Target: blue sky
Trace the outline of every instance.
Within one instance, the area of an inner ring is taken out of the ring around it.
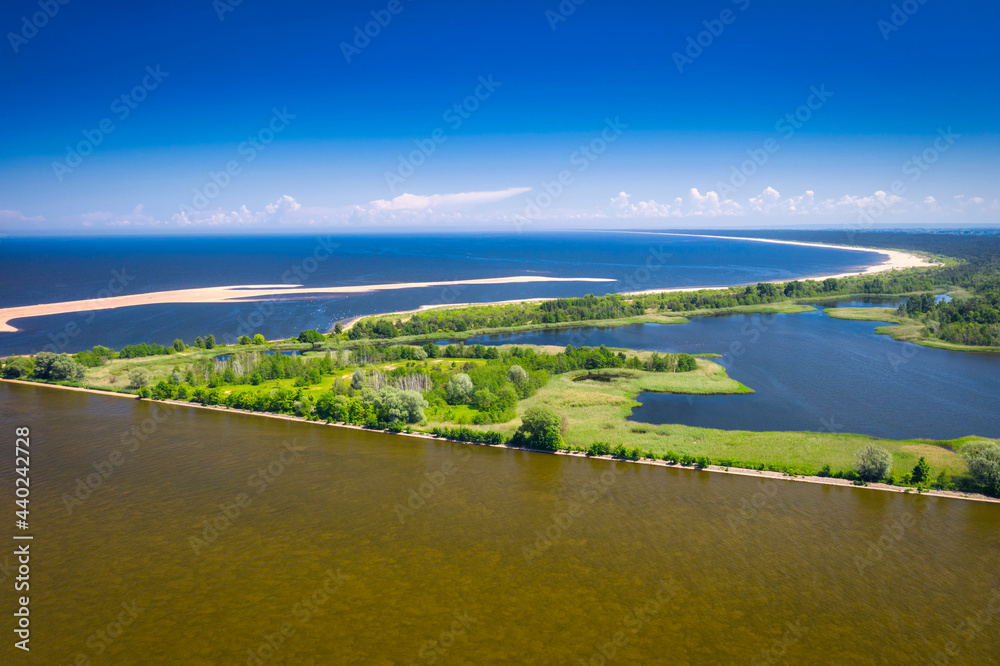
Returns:
[[[0,11],[0,88],[5,103],[0,168],[0,231],[252,231],[308,228],[638,226],[973,225],[1000,221],[997,113],[1000,53],[994,34],[1000,14],[996,3],[928,0],[821,3],[717,0],[688,3],[565,1],[469,3],[408,0],[322,3],[213,0],[90,4],[79,0],[8,0]]]

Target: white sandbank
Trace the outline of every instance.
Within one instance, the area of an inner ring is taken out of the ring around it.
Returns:
[[[143,305],[213,303],[263,300],[304,294],[351,294],[427,287],[548,282],[615,282],[608,278],[565,278],[538,276],[514,276],[448,281],[437,281],[325,287],[308,287],[301,285],[245,285],[184,289],[72,301],[5,308],[0,309],[0,332],[14,332],[19,330],[9,323],[16,319],[49,315],[104,310]]]

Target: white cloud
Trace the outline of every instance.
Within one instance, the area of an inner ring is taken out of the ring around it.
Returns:
[[[682,217],[728,215],[779,216],[794,215],[798,216],[855,215],[862,211],[881,211],[895,213],[953,213],[971,208],[978,212],[1000,210],[1000,203],[996,199],[988,203],[981,197],[954,196],[956,206],[942,207],[935,197],[927,196],[921,202],[909,201],[903,197],[878,190],[869,195],[845,194],[839,197],[817,200],[815,191],[807,190],[799,195],[784,198],[776,188],[768,186],[759,194],[748,198],[745,202],[722,198],[713,190],[703,194],[696,188],[690,189],[686,197],[676,197],[670,205],[658,203],[654,200],[636,201],[625,191],[611,198],[610,214],[616,217]]]
[[[631,195],[625,192],[621,192],[616,196],[611,198],[612,209],[618,216],[625,217],[664,217],[679,214],[679,211],[674,211],[669,204],[659,204],[655,200],[641,201],[634,204],[630,201]]]
[[[425,210],[439,208],[449,208],[471,206],[493,203],[530,191],[530,187],[514,187],[503,190],[446,194],[418,195],[405,193],[390,200],[380,200],[372,201],[370,205],[377,210]]]
[[[21,211],[7,210],[0,210],[0,224],[7,224],[11,225],[27,223],[38,223],[45,222],[46,218],[43,216],[37,216],[29,217],[24,215]]]
[[[164,219],[146,214],[141,204],[125,215],[99,211],[64,218],[59,221],[91,228],[233,228],[267,230],[302,228],[381,226],[520,224],[526,217],[524,202],[507,200],[532,190],[525,187],[514,187],[501,190],[428,195],[403,194],[390,200],[376,200],[369,203],[336,207],[309,207],[286,195],[254,211],[244,204],[235,210],[194,210],[189,207]],[[944,199],[932,196],[913,201],[879,190],[867,195],[846,194],[819,200],[813,190],[787,197],[769,185],[756,195],[745,198],[725,198],[712,189],[703,193],[697,188],[691,188],[683,195],[662,203],[654,199],[639,200],[622,190],[604,207],[536,207],[531,221],[591,224],[596,220],[611,218],[655,219],[706,218],[721,216],[774,219],[794,216],[800,219],[804,216],[849,219],[865,213],[892,215],[895,220],[908,219],[905,215],[951,221],[956,214],[969,219],[995,220],[1000,201],[960,194]],[[46,221],[43,216],[28,217],[18,211],[0,210],[0,225],[13,226]]]

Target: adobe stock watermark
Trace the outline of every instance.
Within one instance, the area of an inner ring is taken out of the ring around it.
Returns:
[[[749,149],[745,152],[749,158],[738,165],[732,165],[728,181],[717,181],[716,190],[721,197],[730,197],[746,184],[751,177],[756,174],[781,147],[780,139],[788,141],[807,123],[811,120],[815,112],[819,111],[834,94],[826,89],[825,83],[818,86],[810,86],[810,94],[804,103],[791,112],[778,119],[774,126],[774,130],[780,138],[768,137],[759,148]]]
[[[243,0],[213,0],[212,6],[221,22],[225,20],[226,14],[233,12],[236,8],[242,4]]]
[[[395,193],[398,186],[402,184],[437,151],[438,146],[444,144],[448,139],[448,131],[443,127],[436,127],[426,138],[413,140],[417,148],[406,155],[400,155],[396,171],[385,171],[384,177],[391,192]],[[478,77],[478,84],[472,93],[459,102],[454,104],[443,112],[442,119],[451,131],[457,131],[480,107],[503,83],[494,80],[492,74]]]
[[[760,338],[765,333],[769,330],[776,320],[778,314],[772,313],[765,314],[753,314],[749,316],[748,321],[743,324],[740,329],[741,335],[750,339],[745,343],[740,340],[736,340],[731,343],[727,351],[736,358],[741,357],[745,352],[748,344],[755,344]]]
[[[952,661],[960,656],[963,646],[958,641],[963,638],[965,647],[971,644],[1000,617],[1000,587],[993,589],[991,597],[986,606],[976,611],[974,616],[969,614],[954,626],[949,626],[950,633],[954,635],[954,641],[950,638],[946,640],[939,650],[931,654],[929,662],[937,666],[945,666],[949,664],[968,663],[962,660]]]
[[[392,507],[401,524],[405,524],[406,518],[413,515],[419,510],[425,506],[426,502],[434,497],[445,484],[449,477],[454,476],[458,469],[455,463],[447,459],[437,470],[425,473],[416,488],[412,487],[408,490],[405,502],[398,502]],[[473,456],[468,446],[454,445],[451,452],[461,461],[467,461]]]
[[[21,47],[27,44],[58,14],[62,6],[69,4],[70,0],[39,0],[37,4],[40,10],[30,15],[22,16],[20,29],[17,33],[8,31],[7,38],[15,54],[19,53]]]
[[[950,150],[962,135],[954,132],[950,126],[946,129],[938,128],[937,132],[938,136],[921,152],[912,156],[902,164],[901,170],[903,175],[908,177],[909,183],[915,183],[935,164],[941,159],[942,155]],[[872,227],[888,210],[891,203],[884,196],[875,200],[870,204],[859,211],[856,223],[847,227],[847,238],[852,241],[856,233]],[[890,185],[889,189],[891,194],[896,197],[902,197],[908,190],[908,184],[902,179],[896,179]]]
[[[312,252],[299,261],[293,264],[281,276],[281,282],[286,285],[305,286],[315,272],[319,270],[321,264],[335,256],[335,250],[340,247],[339,243],[334,242],[332,235],[325,238],[317,238]],[[257,301],[254,311],[245,316],[237,315],[235,319],[237,326],[234,333],[230,332],[223,334],[222,338],[227,345],[237,344],[239,338],[244,336],[252,337],[276,311],[273,301]]]
[[[659,247],[648,246],[648,254],[643,265],[638,266],[617,282],[615,291],[626,291],[618,288],[619,284],[625,287],[628,292],[640,292],[645,285],[652,279],[654,273],[662,269],[674,254],[663,250],[665,246],[660,243]]]
[[[731,9],[727,8],[722,10],[717,18],[702,21],[705,29],[695,34],[687,37],[686,46],[683,52],[673,51],[672,58],[679,73],[683,73],[686,66],[690,65],[704,53],[706,49],[710,48],[723,33],[726,27],[734,23],[738,14]],[[751,0],[731,0],[732,4],[736,5],[739,11],[746,11],[751,4]]]
[[[219,503],[219,511],[199,523],[198,535],[188,537],[188,542],[196,556],[200,555],[229,530],[237,519],[252,505],[255,498],[260,495],[280,477],[284,474],[288,467],[299,460],[301,453],[292,448],[292,444],[285,442],[279,447],[279,453],[267,465],[262,465],[247,477],[247,487],[254,492],[239,492],[230,502]]]
[[[671,577],[659,587],[656,592],[642,603],[632,608],[621,621],[621,627],[610,636],[608,641],[594,643],[594,652],[587,658],[579,658],[577,663],[581,666],[604,666],[618,656],[621,649],[625,647],[652,621],[662,612],[681,587]]]
[[[863,555],[855,555],[853,560],[859,574],[863,574],[867,568],[886,559],[897,552],[899,545],[906,533],[916,525],[916,519],[912,513],[906,512],[897,520],[892,520],[884,525],[882,532],[877,541],[865,540],[866,548]]]
[[[550,9],[545,11],[544,16],[553,31],[557,30],[559,24],[566,21],[570,16],[574,14],[577,8],[586,2],[586,0],[561,0],[554,10]]]
[[[778,491],[778,483],[773,479],[767,478],[759,481],[760,490],[748,497],[740,498],[740,508],[727,514],[727,522],[731,530],[736,532],[757,519],[760,512],[773,503]]]
[[[444,657],[455,644],[457,639],[465,634],[477,620],[466,611],[453,613],[454,618],[447,629],[443,630],[436,639],[426,640],[418,650],[418,658],[428,664],[433,664]]]
[[[755,656],[750,662],[752,666],[768,666],[776,664],[785,663],[785,657],[790,648],[800,642],[803,635],[808,632],[808,628],[802,626],[802,619],[797,619],[794,623],[790,621],[785,623],[785,628],[781,637],[773,641],[770,646]]]
[[[82,164],[84,159],[93,153],[96,148],[102,144],[106,137],[115,131],[116,127],[113,117],[105,117],[98,122],[96,128],[80,130],[84,138],[73,145],[66,145],[66,157],[61,161],[53,161],[51,165],[58,182],[62,182],[67,174],[71,173]],[[138,84],[112,101],[109,108],[111,112],[120,121],[127,119],[140,103],[146,100],[150,92],[154,91],[170,73],[162,71],[160,64],[154,67],[148,65],[145,69],[146,73]]]
[[[63,493],[62,500],[68,516],[72,514],[74,510],[108,482],[117,469],[123,466],[140,447],[145,442],[156,432],[160,425],[173,414],[162,411],[160,406],[154,403],[151,409],[152,413],[139,424],[132,426],[120,436],[120,447],[92,465],[94,471],[76,479],[76,484],[72,493]]]
[[[340,42],[339,47],[346,62],[350,64],[353,58],[358,55],[372,43],[392,21],[394,17],[400,14],[405,8],[400,0],[389,0],[384,9],[370,11],[372,20],[360,25],[355,26],[351,42]]]
[[[575,182],[574,172],[583,173],[602,155],[606,152],[609,146],[620,138],[625,129],[630,126],[622,122],[618,115],[613,119],[605,118],[605,126],[597,136],[571,153],[568,159],[574,170],[562,169],[552,181],[542,180],[540,193],[526,199],[523,213],[514,215],[514,227],[520,233],[525,226],[532,224],[541,218],[543,211],[547,209],[564,194],[565,190]]]
[[[85,311],[79,320],[75,319],[64,325],[62,329],[47,335],[50,343],[45,345],[40,351],[45,351],[56,353],[64,351],[73,339],[80,335],[84,327],[92,323],[97,315],[97,310]],[[121,294],[131,282],[135,279],[135,275],[128,274],[127,270],[124,266],[121,271],[111,270],[111,277],[106,286],[97,292],[96,299],[100,301]]]
[[[334,572],[332,568],[326,570],[322,582],[313,590],[299,599],[290,609],[289,614],[294,621],[289,620],[281,623],[274,632],[263,634],[263,641],[255,647],[247,649],[245,663],[249,666],[262,666],[274,656],[296,632],[305,627],[326,605],[330,600],[344,585],[345,577],[339,568]]]
[[[880,19],[875,23],[882,36],[884,41],[888,41],[891,35],[901,29],[913,15],[917,13],[922,5],[926,4],[927,0],[903,0],[903,2],[892,5],[890,14],[888,20],[884,19]]]
[[[102,656],[118,638],[129,628],[134,625],[139,617],[146,609],[138,605],[136,600],[120,603],[121,609],[110,622],[87,637],[85,643],[93,655],[89,657],[87,652],[81,651],[75,654],[72,663],[76,665],[85,666],[91,664],[91,659]]]
[[[585,512],[586,507],[593,504],[600,498],[607,494],[617,480],[617,476],[623,473],[616,463],[612,461],[610,469],[603,472],[598,479],[590,481],[588,485],[578,493],[578,497],[569,500],[566,509],[560,512],[552,513],[551,522],[544,530],[535,530],[536,538],[533,543],[522,546],[522,554],[527,564],[535,560],[559,542],[563,537]]]
[[[203,210],[231,184],[233,178],[241,174],[245,165],[248,165],[275,140],[276,136],[285,130],[296,117],[284,107],[280,110],[275,106],[268,122],[256,132],[249,136],[237,146],[237,154],[242,158],[242,162],[235,159],[228,161],[222,170],[209,172],[208,179],[203,186],[194,188],[190,204],[181,204],[181,213],[192,214]]]

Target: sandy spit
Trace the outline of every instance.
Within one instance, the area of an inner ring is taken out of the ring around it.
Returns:
[[[820,274],[797,279],[803,280],[820,280],[874,274],[900,269],[938,266],[942,264],[932,262],[921,256],[903,251],[872,248],[758,238],[752,238],[661,232],[650,232],[635,231],[626,233],[679,236],[748,241],[816,247],[853,251],[870,252],[878,253],[886,257],[882,263],[873,265],[861,271],[833,274]],[[433,309],[444,308],[452,309],[466,307],[523,303],[536,303],[553,300],[555,298],[526,298],[504,301],[422,305],[416,309],[373,315],[366,315],[355,317],[344,323],[344,330],[349,330],[351,326],[359,320],[369,316],[383,316],[394,317],[405,316]],[[638,291],[619,292],[623,295],[636,295],[662,293],[692,292],[709,289],[724,289],[733,286],[747,286],[745,285],[704,286],[669,288],[661,288]],[[768,281],[776,285],[789,281],[783,279]]]
[[[260,300],[294,295],[317,294],[346,294],[442,286],[551,282],[615,282],[608,278],[565,278],[538,276],[513,276],[507,277],[446,281],[438,281],[326,287],[307,287],[300,285],[242,285],[174,290],[82,300],[4,308],[0,308],[0,332],[14,332],[19,330],[9,322],[16,319],[48,315],[93,311],[154,304],[211,303]]]

